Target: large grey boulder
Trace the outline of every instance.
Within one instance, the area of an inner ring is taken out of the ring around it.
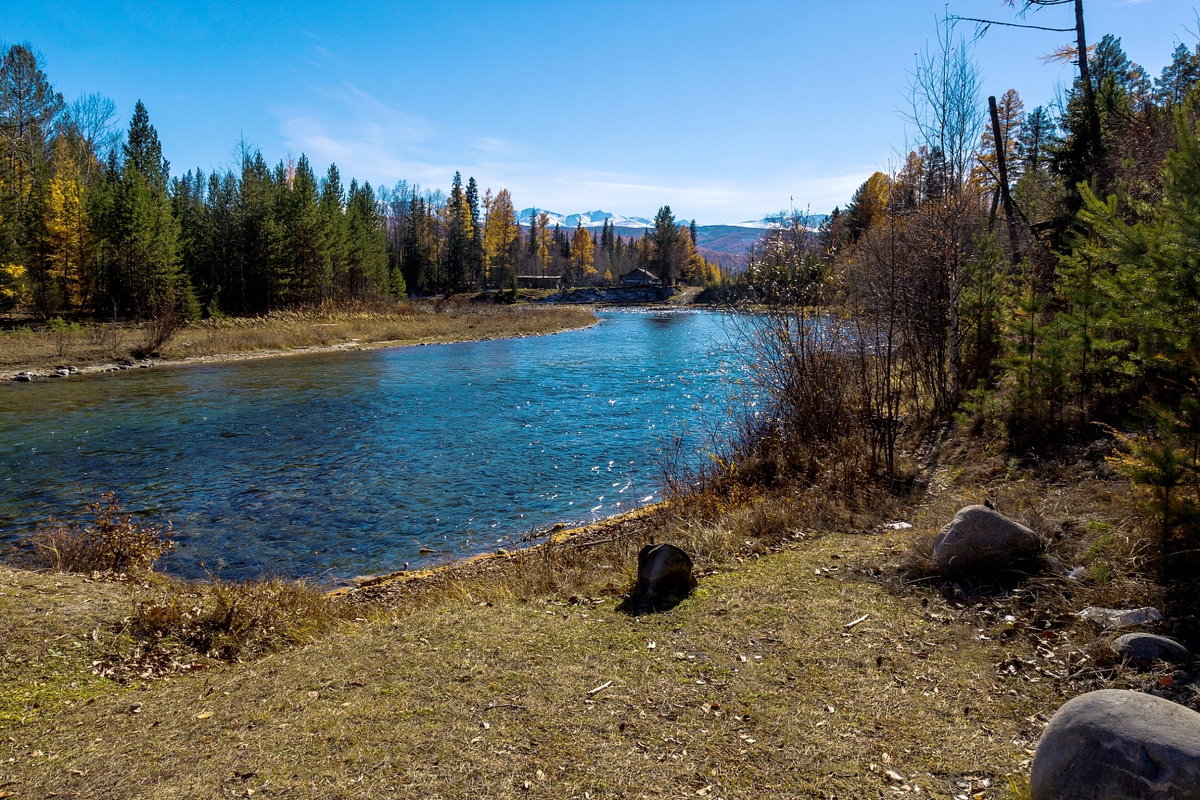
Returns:
[[[1033,800],[1200,800],[1200,714],[1173,702],[1150,695],[1126,690],[1099,690],[1069,700],[1053,716],[1036,751],[1031,768],[1031,793]]]
[[[1191,654],[1183,645],[1167,637],[1146,633],[1135,632],[1123,635],[1114,640],[1112,647],[1119,655],[1136,663],[1151,663],[1160,661],[1180,665],[1185,665],[1191,662]]]
[[[693,563],[689,554],[677,546],[664,543],[645,545],[638,554],[638,573],[634,594],[634,602],[641,607],[653,607],[684,598],[697,584],[692,574]]]
[[[1042,542],[1034,531],[983,505],[972,505],[961,508],[948,525],[944,527],[935,540],[932,556],[938,571],[944,573],[977,571],[982,569],[1007,567],[1036,555],[1042,549]]]

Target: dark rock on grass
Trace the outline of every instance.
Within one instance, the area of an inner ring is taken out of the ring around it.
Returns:
[[[1034,800],[1200,800],[1200,714],[1174,702],[1128,690],[1100,690],[1075,697],[1060,708],[1051,720],[1038,747],[1031,768],[1031,795]]]
[[[1156,662],[1165,662],[1177,665],[1185,665],[1191,662],[1191,654],[1184,646],[1172,639],[1154,634],[1136,632],[1120,636],[1113,643],[1113,649],[1121,656],[1139,664],[1150,664]]]
[[[1031,559],[1042,550],[1042,541],[1034,531],[983,505],[972,505],[961,508],[952,520],[939,534],[935,541],[932,554],[937,571],[942,574],[967,573],[990,569],[1009,569]]]
[[[693,562],[689,554],[677,546],[665,543],[645,545],[638,554],[638,575],[632,600],[637,608],[659,608],[673,604],[687,596],[696,584],[693,574]]]

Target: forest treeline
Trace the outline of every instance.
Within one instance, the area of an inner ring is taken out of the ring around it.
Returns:
[[[1073,84],[1055,105],[1026,109],[1016,89],[987,93],[970,54],[976,23],[947,19],[936,42],[921,54],[909,89],[916,146],[891,173],[876,172],[816,231],[798,217],[766,237],[754,252],[745,278],[760,297],[786,308],[755,342],[761,378],[775,399],[775,410],[748,422],[743,447],[755,474],[790,473],[839,486],[860,485],[864,479],[900,487],[911,474],[896,453],[956,418],[997,434],[1015,452],[1046,450],[1102,432],[1097,424],[1146,433],[1122,438],[1128,453],[1121,467],[1149,490],[1163,526],[1164,552],[1193,552],[1200,537],[1167,541],[1200,525],[1200,88],[1200,46],[1177,45],[1161,74],[1153,77],[1126,55],[1116,34],[1086,44],[1081,14],[1074,45],[1062,53],[1079,67]],[[1057,13],[1072,27],[1068,8],[1042,10],[1041,24]],[[1000,27],[987,35],[1024,36],[1027,32]],[[1062,5],[1034,0],[1023,7]]]
[[[334,164],[319,176],[305,156],[269,164],[258,150],[242,144],[237,168],[206,173],[198,169],[173,177],[146,107],[139,101],[122,136],[113,101],[93,93],[68,104],[49,82],[34,50],[14,44],[0,61],[0,310],[25,307],[39,316],[88,315],[104,319],[149,319],[169,313],[187,317],[258,314],[274,310],[514,286],[517,274],[560,275],[566,283],[602,283],[640,266],[668,280],[701,283],[719,280],[719,270],[695,251],[695,229],[679,225],[666,205],[645,237],[621,237],[607,224],[597,233],[552,227],[545,212],[521,227],[508,190],[480,192],[475,180],[455,174],[448,194],[405,183],[380,190],[351,178],[347,184]]]

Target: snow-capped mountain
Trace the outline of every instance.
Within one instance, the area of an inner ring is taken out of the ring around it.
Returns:
[[[653,221],[645,218],[637,217],[630,217],[599,210],[588,212],[565,215],[555,212],[546,211],[549,218],[550,227],[557,225],[563,228],[573,229],[581,225],[585,227],[602,226],[606,220],[615,227],[628,228],[646,228],[653,227]],[[529,226],[532,218],[546,209],[527,208],[520,211],[518,215],[518,221],[520,225]]]
[[[731,227],[738,227],[760,229],[761,230],[782,228],[782,215],[772,215],[761,219],[730,223]],[[822,214],[799,214],[807,223],[807,227],[814,230],[819,227],[828,215]]]
[[[627,217],[620,214],[600,210],[566,215],[538,208],[525,208],[518,213],[518,221],[520,225],[528,227],[534,217],[544,211],[548,214],[550,228],[556,225],[562,228],[573,229],[581,225],[586,228],[598,228],[607,220],[614,228],[635,229],[653,228],[654,224],[653,220],[642,217]],[[761,230],[781,228],[781,215],[775,214],[758,219],[720,225],[715,227],[726,227],[747,228]],[[825,214],[809,214],[808,219],[809,226],[815,229],[825,219]],[[690,220],[678,219],[676,224],[687,225]]]

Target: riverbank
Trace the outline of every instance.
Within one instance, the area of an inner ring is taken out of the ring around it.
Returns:
[[[1168,686],[1166,672],[1140,674],[1104,658],[1096,628],[1070,613],[1087,604],[1134,605],[1156,602],[1136,576],[1148,533],[1129,511],[1126,486],[1086,456],[1022,468],[979,449],[943,454],[926,494],[912,506],[877,504],[859,511],[795,489],[735,505],[707,518],[665,506],[577,536],[557,536],[545,547],[479,559],[426,576],[364,586],[342,621],[301,643],[247,663],[220,664],[189,653],[168,637],[138,644],[130,639],[129,610],[162,602],[152,581],[117,583],[0,568],[0,624],[6,643],[0,692],[0,789],[15,796],[135,797],[236,796],[343,797],[386,796],[533,798],[594,797],[875,797],[900,793],[992,799],[1018,797],[1041,728],[1063,700],[1090,688]],[[905,565],[961,505],[986,500],[1048,537],[1054,556],[1088,571],[1083,581],[1049,573],[992,594],[970,595],[961,587],[908,582]],[[683,544],[695,555],[700,586],[684,603],[659,614],[632,616],[622,609],[638,547],[651,538]]]
[[[407,304],[388,311],[347,311],[277,312],[260,317],[209,320],[184,326],[161,347],[156,357],[136,358],[131,354],[141,350],[153,332],[149,326],[102,324],[52,325],[40,330],[24,329],[0,333],[0,380],[42,380],[158,366],[195,364],[322,352],[484,340],[549,334],[595,325],[596,318],[588,309],[576,307],[514,305],[506,306],[454,303],[441,306],[430,304]]]

